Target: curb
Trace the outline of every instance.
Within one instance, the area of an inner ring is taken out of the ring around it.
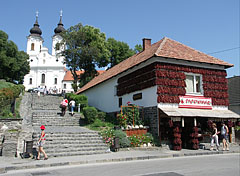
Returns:
[[[99,163],[121,162],[126,161],[127,161],[148,160],[164,158],[186,157],[193,156],[215,155],[224,154],[231,154],[240,153],[240,151],[232,151],[228,152],[218,151],[214,152],[210,151],[211,152],[192,153],[188,153],[172,154],[165,154],[157,156],[155,155],[144,156],[132,157],[120,158],[106,159],[92,160],[86,161],[66,162],[55,163],[45,164],[35,164],[23,166],[12,166],[0,168],[0,174],[6,173],[6,172],[14,170],[30,169],[39,168],[49,167],[64,166],[88,164]]]

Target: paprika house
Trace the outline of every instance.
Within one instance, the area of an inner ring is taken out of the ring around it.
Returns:
[[[163,144],[173,141],[173,130],[175,126],[180,126],[177,130],[180,134],[174,135],[184,142],[188,140],[186,136],[190,135],[194,126],[200,125],[203,133],[207,133],[207,124],[208,120],[217,121],[230,120],[235,121],[240,117],[228,109],[228,89],[225,69],[232,67],[233,65],[193,49],[180,43],[165,37],[161,40],[151,45],[151,39],[143,39],[143,51],[136,54],[96,77],[77,92],[77,94],[85,94],[88,98],[89,105],[93,106],[108,113],[120,111],[120,106],[125,104],[130,101],[133,104],[144,107],[144,119],[148,119],[151,133],[159,137],[160,142]]]

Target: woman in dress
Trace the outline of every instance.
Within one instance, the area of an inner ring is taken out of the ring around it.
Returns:
[[[40,160],[40,155],[42,152],[44,156],[44,160],[47,160],[48,158],[48,157],[44,150],[43,151],[43,146],[45,143],[46,137],[45,139],[45,134],[44,129],[45,131],[45,126],[43,125],[39,128],[43,131],[41,131],[41,135],[38,141],[38,146],[39,148],[38,153],[37,160]]]

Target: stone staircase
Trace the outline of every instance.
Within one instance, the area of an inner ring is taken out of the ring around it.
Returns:
[[[37,147],[36,144],[41,132],[40,127],[41,125],[45,125],[46,141],[44,148],[45,151],[49,157],[67,156],[80,155],[85,155],[105,153],[108,149],[107,145],[103,141],[100,135],[96,132],[80,126],[81,124],[81,118],[80,114],[76,113],[72,117],[67,110],[65,116],[60,115],[61,112],[59,106],[62,99],[56,96],[43,96],[38,99],[36,95],[33,95],[32,111],[32,123],[34,131],[33,134],[34,147]]]

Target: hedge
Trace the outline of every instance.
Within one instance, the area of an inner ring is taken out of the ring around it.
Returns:
[[[82,110],[83,108],[88,106],[88,100],[87,96],[83,94],[79,95],[78,95],[71,93],[66,93],[65,95],[65,99],[66,97],[69,101],[74,100],[76,104],[77,107],[79,103],[81,107]]]

